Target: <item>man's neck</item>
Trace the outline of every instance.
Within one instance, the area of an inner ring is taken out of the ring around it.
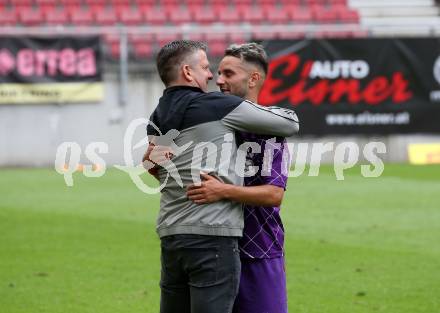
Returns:
[[[245,98],[245,99],[255,103],[257,103],[258,99],[258,93],[250,93],[246,95]]]

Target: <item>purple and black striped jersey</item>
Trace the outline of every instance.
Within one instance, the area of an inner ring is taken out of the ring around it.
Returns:
[[[264,207],[260,206],[244,205],[244,227],[243,236],[240,240],[240,250],[242,258],[275,258],[284,255],[284,228],[280,216],[280,207]],[[256,175],[244,178],[244,186],[273,185],[286,189],[287,178],[283,169],[289,168],[284,162],[289,162],[289,157],[286,142],[284,138],[246,133],[242,132],[239,140],[243,142],[256,142],[261,148],[261,153],[247,153],[247,165],[258,166],[259,169]],[[263,169],[263,163],[268,164],[269,168]],[[267,151],[273,151],[273,154]]]

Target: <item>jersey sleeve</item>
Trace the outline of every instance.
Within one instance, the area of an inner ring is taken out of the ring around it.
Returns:
[[[296,113],[292,110],[276,107],[264,107],[246,100],[245,100],[221,119],[226,126],[238,131],[249,132],[257,134],[261,134],[285,137],[289,137],[292,136],[299,131],[299,122]]]

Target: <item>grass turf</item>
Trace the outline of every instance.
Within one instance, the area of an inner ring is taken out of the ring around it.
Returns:
[[[345,181],[337,181],[331,167],[322,167],[318,177],[302,176],[290,179],[282,208],[282,213],[286,231],[286,249],[289,307],[290,312],[305,313],[345,313],[368,312],[401,313],[436,313],[440,311],[440,166],[387,165],[381,178],[362,178],[358,167],[346,172]],[[85,178],[79,173],[74,176],[74,187],[66,187],[62,177],[53,170],[41,169],[2,169],[0,176],[0,311],[5,313],[112,312],[158,312],[160,264],[159,259],[159,242],[154,227],[160,196],[146,195],[137,190],[125,173],[111,169],[101,178]]]

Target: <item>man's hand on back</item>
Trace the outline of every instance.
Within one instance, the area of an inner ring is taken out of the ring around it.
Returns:
[[[221,182],[217,179],[212,176],[205,173],[201,173],[201,177],[203,181],[199,185],[193,184],[187,187],[187,194],[188,198],[198,204],[203,204],[210,203],[222,200],[229,185]]]

